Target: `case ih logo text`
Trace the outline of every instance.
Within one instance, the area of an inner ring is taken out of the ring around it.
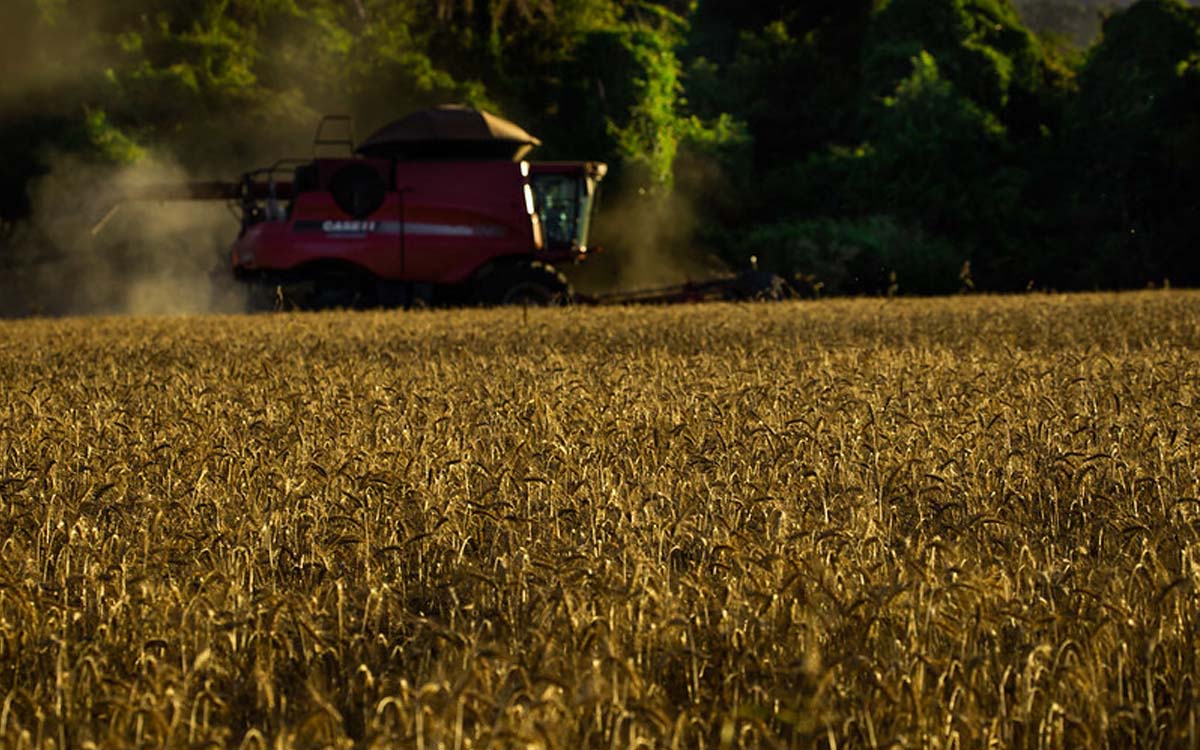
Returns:
[[[327,220],[322,223],[321,227],[324,232],[332,234],[363,234],[372,232],[376,230],[377,223],[373,221],[356,221],[334,220]]]

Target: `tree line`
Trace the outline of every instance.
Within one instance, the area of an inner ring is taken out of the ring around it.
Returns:
[[[0,11],[0,66],[6,72],[0,102],[0,217],[10,228],[30,216],[31,186],[63,156],[95,163],[126,164],[166,152],[196,176],[229,174],[286,153],[304,153],[319,114],[347,111],[364,131],[421,106],[463,101],[504,115],[542,137],[538,158],[602,159],[613,165],[605,200],[689,208],[688,232],[660,233],[660,242],[743,266],[751,258],[816,293],[942,293],[964,289],[1105,288],[1200,283],[1200,11],[1177,0],[1142,0],[1106,16],[1099,37],[1087,47],[1031,30],[1009,0],[666,0],[438,0],[426,3],[367,0],[8,0]]]

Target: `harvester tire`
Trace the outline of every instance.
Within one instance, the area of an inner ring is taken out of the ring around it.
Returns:
[[[565,276],[549,265],[535,260],[510,264],[495,269],[481,280],[481,301],[494,305],[551,306],[568,304],[572,299],[573,291]]]

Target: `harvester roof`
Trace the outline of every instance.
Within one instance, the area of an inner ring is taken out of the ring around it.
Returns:
[[[363,156],[410,159],[509,159],[517,161],[542,142],[516,124],[487,112],[460,105],[444,105],[438,107],[417,111],[384,126],[368,137],[356,151]]]

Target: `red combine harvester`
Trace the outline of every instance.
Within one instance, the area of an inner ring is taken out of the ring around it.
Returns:
[[[781,279],[755,271],[672,287],[592,297],[577,296],[554,264],[575,263],[589,256],[588,231],[606,165],[598,162],[530,162],[523,159],[540,141],[513,123],[473,108],[450,105],[415,112],[387,125],[356,146],[349,117],[325,117],[318,128],[311,158],[281,160],[272,166],[247,172],[236,182],[206,182],[145,186],[125,198],[157,200],[230,200],[237,209],[242,227],[230,250],[233,275],[251,289],[255,308],[321,308],[458,304],[665,303],[725,299],[779,298]],[[317,152],[335,147],[344,150],[338,157],[322,156]],[[343,137],[329,137],[329,129],[343,128]],[[93,231],[101,229],[116,208]]]
[[[516,125],[486,112],[460,106],[444,106],[416,112],[383,127],[356,147],[348,117],[325,117],[318,128],[311,159],[289,159],[243,174],[239,182],[196,182],[170,186],[145,186],[129,199],[229,200],[237,207],[242,227],[230,250],[233,274],[253,290],[259,306],[319,308],[456,304],[558,304],[572,299],[572,289],[553,264],[579,261],[588,255],[588,232],[598,187],[607,165],[596,162],[530,163],[523,158],[540,141]],[[349,153],[334,158],[318,154],[336,146]],[[344,127],[343,137],[329,137],[330,128]]]

